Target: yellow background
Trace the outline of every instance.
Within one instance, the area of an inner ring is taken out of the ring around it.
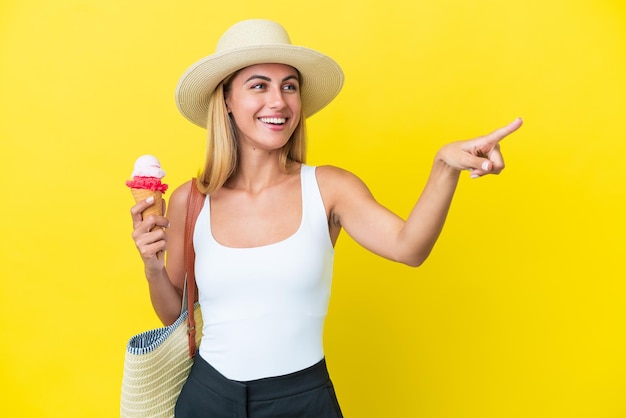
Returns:
[[[3,0],[0,6],[0,176],[2,194],[0,336],[1,415],[32,417],[117,417],[124,348],[130,335],[160,325],[151,309],[140,260],[130,237],[132,196],[124,185],[137,155],[151,152],[160,158],[172,188],[196,174],[204,155],[204,132],[179,116],[173,101],[174,85],[189,64],[212,51],[220,34],[235,21],[255,16],[281,21],[295,42],[326,52],[342,64],[347,76],[344,91],[329,107],[309,120],[310,164],[337,164],[363,177],[379,200],[404,217],[420,193],[437,148],[448,141],[477,136],[522,115],[526,126],[502,144],[508,166],[502,176],[472,180],[464,173],[445,229],[431,258],[417,270],[371,256],[344,234],[337,245],[335,276],[325,342],[329,364],[346,417],[488,418],[493,417],[626,417],[625,255],[626,151],[626,4],[621,0],[589,0],[295,1],[76,0]]]

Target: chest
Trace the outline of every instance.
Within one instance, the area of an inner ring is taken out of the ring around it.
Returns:
[[[210,198],[210,221],[211,231],[215,240],[222,245],[235,248],[252,248],[276,243],[285,240],[296,233],[301,225],[303,210],[302,188],[299,181],[284,184],[279,187],[274,187],[255,194],[236,190],[224,190]]]

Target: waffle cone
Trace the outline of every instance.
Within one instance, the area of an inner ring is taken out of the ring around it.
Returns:
[[[162,192],[158,191],[154,191],[147,189],[130,188],[132,193],[136,203],[137,203],[146,199],[149,197],[153,196],[155,201],[154,204],[149,207],[142,212],[142,218],[144,219],[151,215],[162,215]]]

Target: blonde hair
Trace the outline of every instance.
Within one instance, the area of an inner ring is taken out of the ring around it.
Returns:
[[[223,186],[226,182],[238,170],[238,150],[236,134],[233,122],[227,110],[225,96],[230,87],[230,82],[236,73],[228,77],[218,85],[209,99],[207,119],[207,137],[206,158],[204,167],[198,176],[197,181],[198,188],[202,193],[211,194]],[[293,163],[305,164],[306,160],[306,140],[305,117],[301,109],[299,122],[287,143],[280,149],[279,160],[280,167],[283,172],[288,172]]]

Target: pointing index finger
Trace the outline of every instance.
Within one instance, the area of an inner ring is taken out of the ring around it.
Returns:
[[[510,123],[506,126],[500,128],[485,136],[489,141],[497,143],[503,139],[507,136],[519,129],[523,123],[523,119],[519,117]]]

